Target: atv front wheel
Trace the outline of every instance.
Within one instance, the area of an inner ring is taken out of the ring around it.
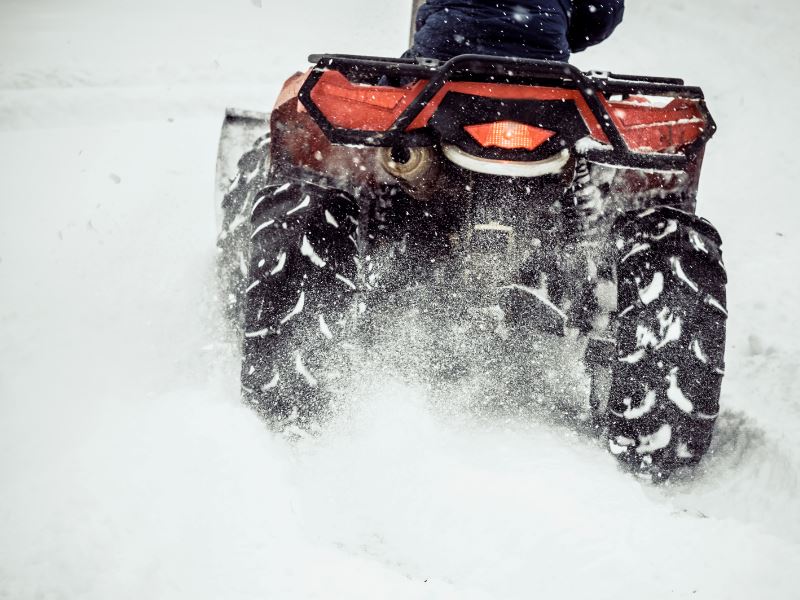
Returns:
[[[613,371],[607,415],[609,449],[623,464],[638,474],[654,480],[664,480],[677,468],[698,462],[708,448],[719,409],[720,388],[724,370],[724,352],[726,320],[725,271],[721,258],[720,236],[710,223],[694,215],[670,207],[659,207],[621,218],[612,231],[617,247],[618,308],[617,325],[617,355]]]

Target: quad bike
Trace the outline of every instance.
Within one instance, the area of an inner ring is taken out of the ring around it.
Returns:
[[[218,177],[229,187],[222,197],[219,271],[229,317],[240,326],[243,354],[241,379],[244,398],[273,423],[303,431],[313,430],[332,406],[329,390],[349,370],[360,368],[351,358],[354,338],[370,343],[382,336],[381,316],[388,306],[414,305],[406,324],[437,323],[442,333],[429,339],[445,366],[433,379],[466,376],[457,366],[465,349],[510,385],[486,397],[523,396],[536,385],[535,364],[553,354],[541,341],[578,343],[591,385],[587,400],[594,423],[621,464],[644,477],[662,481],[677,468],[697,463],[708,448],[719,407],[726,322],[725,275],[717,230],[694,212],[704,146],[716,130],[700,90],[677,79],[581,72],[570,64],[463,54],[446,62],[342,55],[310,56],[313,67],[288,79],[270,115],[228,111]],[[239,161],[236,175],[226,147],[242,143],[263,132]],[[430,363],[427,346],[404,352]]]

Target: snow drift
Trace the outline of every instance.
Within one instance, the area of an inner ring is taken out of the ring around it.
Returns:
[[[324,50],[392,55],[403,49],[408,7],[356,0],[335,3],[177,2],[166,8],[151,0],[132,5],[85,0],[66,6],[47,0],[37,3],[4,3],[0,15],[0,293],[0,598],[519,598],[535,596],[615,598],[640,591],[654,598],[792,598],[800,585],[800,444],[800,406],[793,391],[800,364],[796,309],[800,296],[793,268],[800,246],[792,177],[797,123],[784,119],[792,113],[799,59],[792,26],[800,14],[792,2],[753,7],[744,2],[630,4],[622,29],[603,47],[575,58],[579,66],[684,77],[705,87],[720,131],[708,148],[699,209],[721,228],[730,276],[728,370],[714,446],[694,477],[654,489],[620,473],[601,447],[572,429],[532,419],[454,419],[432,406],[425,389],[390,379],[367,381],[352,393],[356,410],[318,440],[294,446],[272,436],[238,398],[237,349],[226,339],[215,307],[213,173],[219,123],[226,103],[266,109],[284,77],[303,65],[306,53]]]

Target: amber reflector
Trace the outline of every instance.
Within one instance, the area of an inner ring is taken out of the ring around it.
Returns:
[[[553,136],[556,132],[512,121],[498,121],[498,122],[467,126],[464,129],[480,144],[485,147],[493,146],[505,149],[526,149],[530,151],[535,149]]]

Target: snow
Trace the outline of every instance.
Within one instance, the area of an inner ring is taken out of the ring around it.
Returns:
[[[800,373],[797,307],[798,212],[794,177],[798,54],[793,27],[800,15],[794,2],[751,3],[745,0],[629,2],[623,26],[606,44],[574,58],[579,67],[680,76],[704,87],[719,130],[707,149],[699,210],[721,230],[730,280],[727,372],[713,449],[693,478],[655,489],[619,472],[604,448],[566,427],[532,420],[496,418],[479,423],[430,407],[425,390],[381,374],[352,390],[353,413],[319,438],[292,445],[272,436],[239,400],[237,353],[221,329],[213,278],[215,211],[211,201],[219,127],[226,104],[264,110],[310,51],[397,55],[406,40],[407,3],[366,0],[261,2],[226,0],[24,2],[7,0],[0,7],[0,481],[0,597],[17,598],[552,598],[617,598],[633,594],[657,598],[791,598],[800,590],[800,407],[795,389]]]
[[[656,300],[662,293],[664,285],[664,277],[662,272],[655,272],[651,281],[642,288],[638,288],[638,295],[643,304],[647,305]]]
[[[270,275],[274,275],[280,272],[284,268],[286,259],[287,256],[285,252],[281,252],[277,257],[277,263],[274,268],[270,271]]]
[[[349,279],[342,275],[336,272],[335,277],[335,278],[351,289],[355,290],[356,288],[355,284]]]
[[[282,325],[286,323],[299,314],[303,311],[305,303],[305,292],[301,290],[296,303],[292,310],[288,313],[281,319],[280,324]]]
[[[632,398],[624,398],[623,401],[627,407],[623,414],[626,419],[638,419],[645,415],[655,406],[657,395],[655,391],[648,389],[642,401],[636,406],[631,406],[632,402]]]
[[[331,213],[327,210],[324,211],[326,222],[335,228],[339,227],[338,223]]]
[[[637,254],[650,248],[652,246],[648,243],[635,243],[629,252],[627,253],[620,259],[620,263],[623,263],[636,254]]]
[[[322,259],[320,258],[307,238],[304,234],[300,250],[302,255],[307,257],[313,264],[319,267],[325,267],[327,263]]]
[[[301,210],[307,208],[310,203],[310,195],[306,195],[298,205],[292,209],[291,209],[285,214],[289,215]]]
[[[320,313],[318,317],[319,321],[319,328],[321,333],[329,340],[333,338],[332,332],[331,331],[325,320],[324,315]]]
[[[671,371],[668,377],[669,387],[667,393],[668,398],[681,410],[686,413],[690,413],[693,411],[694,407],[693,403],[684,395],[678,383],[678,368],[674,367]]]
[[[687,276],[678,257],[674,256],[669,258],[673,273],[695,292],[699,291],[699,286]]]
[[[252,231],[251,235],[251,239],[254,239],[260,232],[274,224],[276,222],[271,219],[262,223]]]

